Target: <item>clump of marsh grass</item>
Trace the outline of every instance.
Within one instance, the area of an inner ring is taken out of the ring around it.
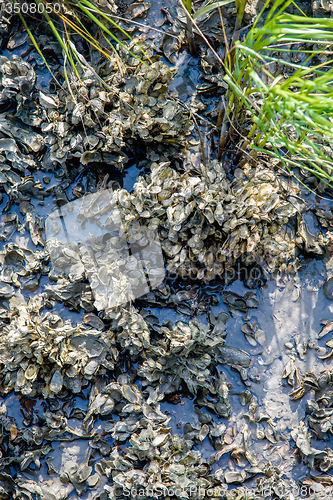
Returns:
[[[225,79],[229,87],[218,124],[221,128],[221,132],[218,155],[220,159],[231,138],[237,136],[243,143],[243,150],[250,149],[250,157],[262,153],[277,159],[290,171],[297,167],[309,172],[328,184],[333,184],[333,150],[330,146],[333,138],[333,19],[307,17],[293,0],[267,0],[253,25],[243,40],[239,41],[239,33],[247,0],[235,0],[237,14],[234,35],[230,45],[226,39],[226,55],[223,62],[211,47],[225,71]],[[197,27],[196,20],[203,13],[231,2],[230,1],[208,2],[199,10],[194,12],[190,0],[180,0],[187,13],[188,22]],[[296,15],[288,13],[288,8],[291,4],[300,12]],[[325,61],[319,61],[318,55],[325,55]],[[192,30],[188,25],[187,31],[191,36]],[[283,73],[275,70],[282,67]],[[284,59],[284,52],[289,56]]]
[[[251,149],[278,159],[290,172],[295,166],[304,169],[327,183],[333,183],[333,160],[326,154],[333,139],[332,125],[333,121],[333,53],[330,46],[333,40],[333,19],[307,17],[300,11],[299,15],[289,14],[286,10],[293,0],[278,0],[274,2],[261,26],[258,24],[269,4],[267,0],[254,25],[250,30],[243,41],[236,41],[224,62],[226,74],[225,79],[229,86],[224,122],[228,124],[228,133],[222,132],[222,143],[226,144],[228,134],[248,128],[245,139]],[[326,54],[325,61],[321,62],[318,56]],[[284,73],[277,72],[275,68],[284,68]],[[288,56],[286,60],[282,57],[285,52]]]

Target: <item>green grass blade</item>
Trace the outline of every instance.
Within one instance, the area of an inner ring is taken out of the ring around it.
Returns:
[[[37,42],[27,24],[20,10],[18,14],[20,18],[20,19],[24,26],[34,46],[38,53],[41,57],[44,63],[51,74],[54,78],[52,71],[43,54],[40,48],[37,43]]]
[[[233,0],[223,0],[212,3],[211,3],[201,8],[200,10],[196,11],[194,15],[193,14],[193,19],[195,20],[202,15],[203,15],[219,7],[221,7],[231,3],[235,1]]]
[[[185,6],[188,12],[191,13],[192,9],[192,0],[186,0],[185,2]]]

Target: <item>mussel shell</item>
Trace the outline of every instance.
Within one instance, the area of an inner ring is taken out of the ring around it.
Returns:
[[[330,277],[324,284],[323,289],[325,297],[330,300],[333,300],[333,277]]]

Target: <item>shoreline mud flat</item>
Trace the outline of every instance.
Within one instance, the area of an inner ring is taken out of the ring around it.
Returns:
[[[228,157],[219,163],[213,156],[202,163],[194,116],[211,112],[206,95],[224,89],[208,53],[202,51],[197,78],[198,89],[193,98],[189,95],[194,85],[188,75],[195,73],[198,61],[176,48],[184,27],[181,18],[167,34],[155,39],[164,47],[164,60],[146,43],[146,54],[153,61],[148,68],[127,53],[121,53],[126,72],[118,72],[118,58],[94,60],[94,72],[87,68],[71,81],[71,89],[41,86],[41,63],[21,52],[28,40],[14,32],[0,59],[0,395],[0,498],[44,499],[202,498],[280,500],[331,498],[333,377],[330,365],[332,350],[332,211],[329,196],[316,197],[266,158],[232,170]],[[79,232],[64,231],[66,212]],[[139,2],[130,9],[148,12],[149,2]],[[147,283],[144,295],[136,292],[144,275]],[[124,301],[119,289],[133,293],[131,302]],[[152,240],[156,242],[155,252],[143,253]],[[160,248],[164,259],[153,260]],[[172,20],[172,9],[163,16]]]

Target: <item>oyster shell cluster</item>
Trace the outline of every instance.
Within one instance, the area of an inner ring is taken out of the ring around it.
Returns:
[[[6,372],[1,383],[1,392],[5,394],[14,391],[30,397],[42,394],[44,398],[50,398],[67,390],[79,394],[89,381],[113,371],[119,359],[119,350],[127,350],[133,359],[137,358],[141,359],[137,372],[148,392],[153,390],[157,400],[162,400],[166,394],[171,394],[180,390],[181,384],[185,383],[192,394],[202,393],[201,405],[211,407],[204,395],[209,394],[218,400],[212,407],[219,415],[227,416],[229,411],[228,390],[223,372],[213,376],[214,366],[218,363],[249,367],[250,358],[246,353],[232,348],[224,347],[226,333],[225,326],[228,314],[220,315],[214,326],[204,326],[195,319],[190,320],[188,324],[178,321],[175,326],[170,320],[162,324],[146,322],[141,314],[134,310],[122,310],[112,328],[105,328],[104,323],[92,314],[86,316],[86,322],[72,326],[70,320],[63,321],[59,314],[48,312],[40,315],[41,303],[37,297],[26,306],[12,302],[10,324],[3,326],[0,341],[0,363]]]
[[[112,56],[110,60],[102,60],[94,69],[78,70],[79,77],[73,77],[70,89],[61,89],[55,94],[47,94],[35,88],[36,75],[34,69],[18,56],[13,56],[11,60],[0,55],[0,99],[3,112],[15,112],[15,118],[8,116],[2,117],[0,129],[9,139],[2,139],[2,151],[6,150],[13,157],[19,153],[13,137],[21,143],[28,153],[37,152],[44,146],[48,149],[43,158],[43,169],[52,171],[56,166],[64,166],[68,158],[77,157],[83,166],[92,161],[99,162],[103,161],[121,168],[126,156],[121,149],[125,146],[132,147],[135,141],[178,146],[184,144],[186,136],[190,134],[194,126],[189,114],[170,92],[168,88],[178,70],[169,67],[160,61],[151,62],[150,57],[156,59],[148,48],[144,53],[134,44],[131,51],[148,63],[143,63],[131,56],[125,51],[121,54],[126,68],[126,72],[119,71],[119,58]],[[33,127],[39,127],[39,135]]]
[[[114,335],[111,331],[105,332],[91,328],[88,331],[84,324],[77,324],[74,328],[68,320],[64,322],[58,314],[48,312],[42,315],[37,314],[41,306],[36,298],[26,306],[21,303],[15,307],[12,303],[10,324],[2,328],[0,343],[0,364],[8,370],[2,381],[1,388],[1,393],[7,393],[13,390],[26,396],[34,396],[41,393],[45,399],[61,392],[64,386],[76,393],[81,392],[82,386],[81,381],[83,376],[86,380],[90,380],[100,371],[105,373],[106,369],[113,370],[118,357],[118,352],[114,344]]]
[[[124,233],[130,233],[133,221],[152,229],[158,229],[169,275],[207,281],[218,279],[228,281],[228,273],[234,280],[236,264],[239,258],[244,266],[258,265],[268,272],[272,272],[281,267],[282,263],[293,261],[296,257],[299,249],[320,255],[333,248],[333,232],[329,230],[319,231],[314,235],[310,232],[295,201],[295,188],[276,172],[262,164],[250,165],[246,163],[243,167],[236,170],[234,180],[229,181],[222,163],[212,159],[206,166],[202,165],[200,171],[190,166],[182,173],[173,168],[169,162],[151,163],[151,173],[137,179],[132,194],[122,191],[118,203],[124,222]],[[297,226],[292,222],[297,213]]]
[[[171,167],[170,163],[152,163],[151,173],[144,177],[139,177],[134,187],[134,192],[123,197],[124,201],[119,201],[124,219],[124,233],[129,229],[134,220],[153,228],[158,227],[162,246],[166,259],[167,269],[170,274],[195,279],[208,281],[222,277],[231,271],[240,257],[245,265],[257,263],[263,265],[269,270],[276,268],[281,262],[292,258],[295,250],[294,236],[286,231],[281,231],[282,227],[297,211],[281,192],[276,176],[271,170],[263,166],[253,168],[248,165],[236,171],[236,180],[229,181],[222,164],[214,160],[205,167],[201,165],[201,171],[191,168],[182,173]]]

